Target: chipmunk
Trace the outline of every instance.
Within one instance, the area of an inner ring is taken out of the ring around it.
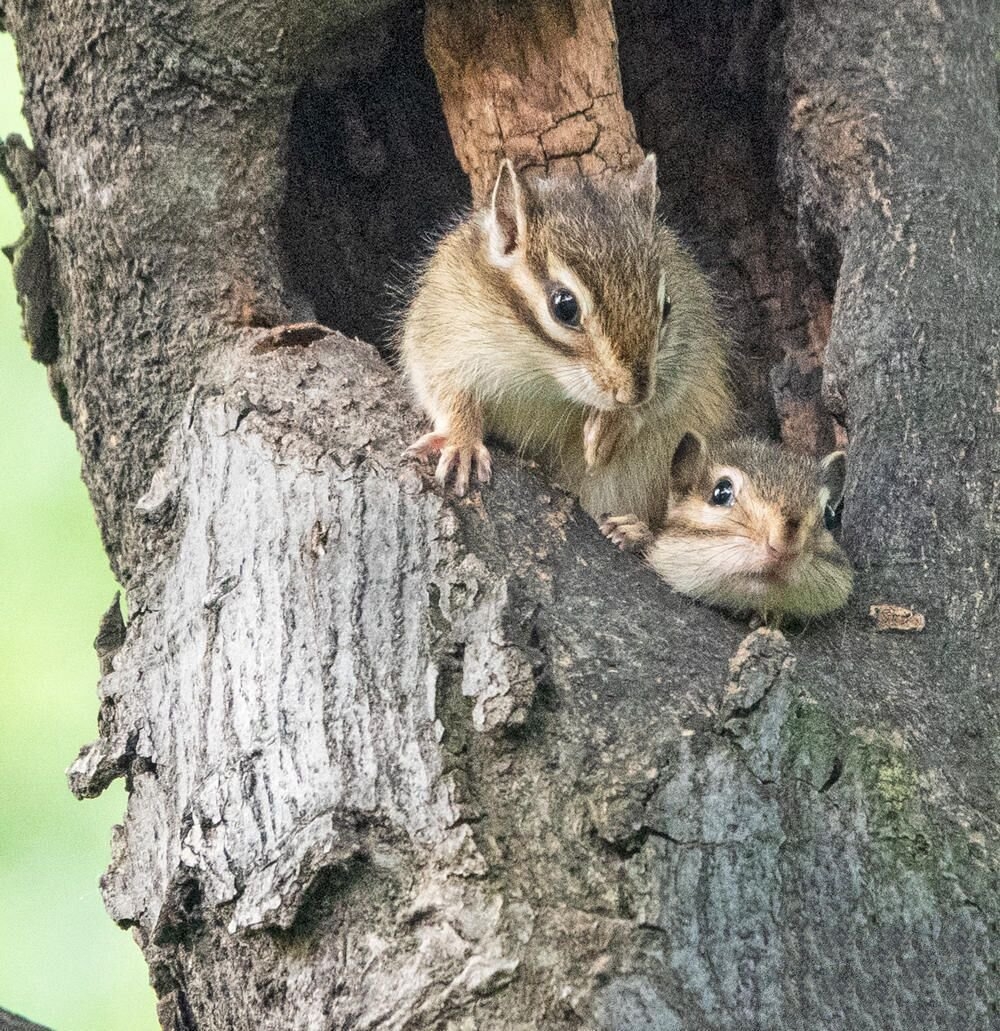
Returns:
[[[656,534],[633,514],[604,518],[601,528],[605,535],[625,550],[637,552],[675,591],[738,613],[753,612],[764,618],[791,616],[801,618],[824,614],[844,606],[852,588],[852,572],[848,559],[831,534],[845,487],[846,457],[840,450],[817,462],[788,451],[772,442],[746,437],[709,446],[701,435],[687,432],[676,448],[670,467],[669,503],[664,527]]]
[[[733,408],[726,380],[724,339],[707,281],[673,233],[657,217],[656,159],[649,154],[635,173],[599,184],[582,178],[545,178],[529,182],[503,161],[489,202],[443,237],[425,267],[399,333],[399,352],[420,404],[433,421],[433,430],[419,438],[406,453],[425,458],[439,452],[436,474],[443,486],[453,476],[455,493],[464,495],[473,474],[484,484],[491,478],[491,457],[483,436],[494,436],[543,464],[595,516],[610,510],[631,512],[657,526],[668,485],[662,454],[671,452],[687,426],[712,434],[726,429]]]

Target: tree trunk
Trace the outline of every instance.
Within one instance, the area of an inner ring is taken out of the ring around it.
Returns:
[[[164,1028],[726,1029],[997,1028],[998,713],[1000,518],[1000,251],[997,226],[998,103],[990,4],[734,2],[666,9],[645,0],[620,2],[622,81],[607,2],[427,4],[426,41],[442,98],[420,66],[413,11],[373,2],[205,4],[155,0],[63,4],[56,19],[31,0],[7,0],[6,21],[18,44],[35,151],[9,140],[4,158],[29,226],[13,260],[31,343],[75,432],[107,550],[130,603],[127,629],[115,602],[101,624],[100,735],[71,768],[71,788],[86,797],[124,775],[130,799],[102,888],[111,917],[134,932],[147,958]],[[638,562],[609,548],[577,506],[531,467],[501,453],[492,487],[459,504],[438,494],[400,453],[420,427],[402,384],[373,346],[294,321],[315,315],[342,328],[373,327],[387,303],[381,276],[463,192],[443,124],[479,197],[499,153],[539,167],[575,162],[587,173],[627,167],[639,154],[620,84],[645,144],[659,149],[666,209],[683,219],[733,303],[749,417],[807,450],[849,438],[851,470],[843,536],[860,575],[851,609],[790,639],[679,599]]]

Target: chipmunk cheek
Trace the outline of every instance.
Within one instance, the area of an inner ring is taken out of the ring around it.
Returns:
[[[615,408],[614,398],[602,386],[599,379],[585,363],[578,361],[570,361],[559,365],[553,372],[553,376],[559,384],[567,398],[583,405],[604,410]]]

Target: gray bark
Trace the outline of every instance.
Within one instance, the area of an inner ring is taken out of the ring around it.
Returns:
[[[130,798],[103,887],[108,910],[143,946],[165,1028],[789,1029],[998,1026],[998,598],[1000,449],[995,13],[988,4],[791,4],[767,13],[776,174],[793,213],[799,261],[835,291],[824,392],[851,439],[845,543],[861,574],[851,609],[788,639],[679,599],[634,559],[611,550],[572,501],[525,464],[500,453],[494,485],[461,504],[438,495],[399,454],[420,426],[401,382],[372,347],[333,333],[275,331],[302,310],[281,277],[289,265],[286,184],[290,111],[302,78],[354,74],[328,58],[384,5],[253,2],[186,6],[167,0],[61,5],[58,19],[25,0],[5,11],[19,50],[36,153],[10,142],[5,154],[31,229],[14,258],[32,344],[75,431],[105,544],[130,601],[127,629],[115,604],[102,622],[99,737],[71,768],[72,790],[87,797],[124,775]],[[878,632],[867,607],[884,601],[921,612],[921,633]]]

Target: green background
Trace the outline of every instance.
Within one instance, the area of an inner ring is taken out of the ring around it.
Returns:
[[[0,701],[0,1005],[59,1031],[144,1031],[158,1027],[145,964],[129,932],[118,929],[103,910],[98,881],[109,860],[110,828],[124,817],[125,793],[120,780],[98,800],[79,802],[68,791],[64,772],[81,745],[96,737],[98,664],[91,645],[101,616],[117,589],[104,556],[80,471],[72,433],[61,421],[47,385],[44,367],[32,362],[21,336],[20,318],[8,264],[0,264]],[[28,133],[21,115],[20,83],[11,38],[0,34],[0,134]],[[0,243],[10,243],[20,234],[21,218],[12,196],[0,185]]]

